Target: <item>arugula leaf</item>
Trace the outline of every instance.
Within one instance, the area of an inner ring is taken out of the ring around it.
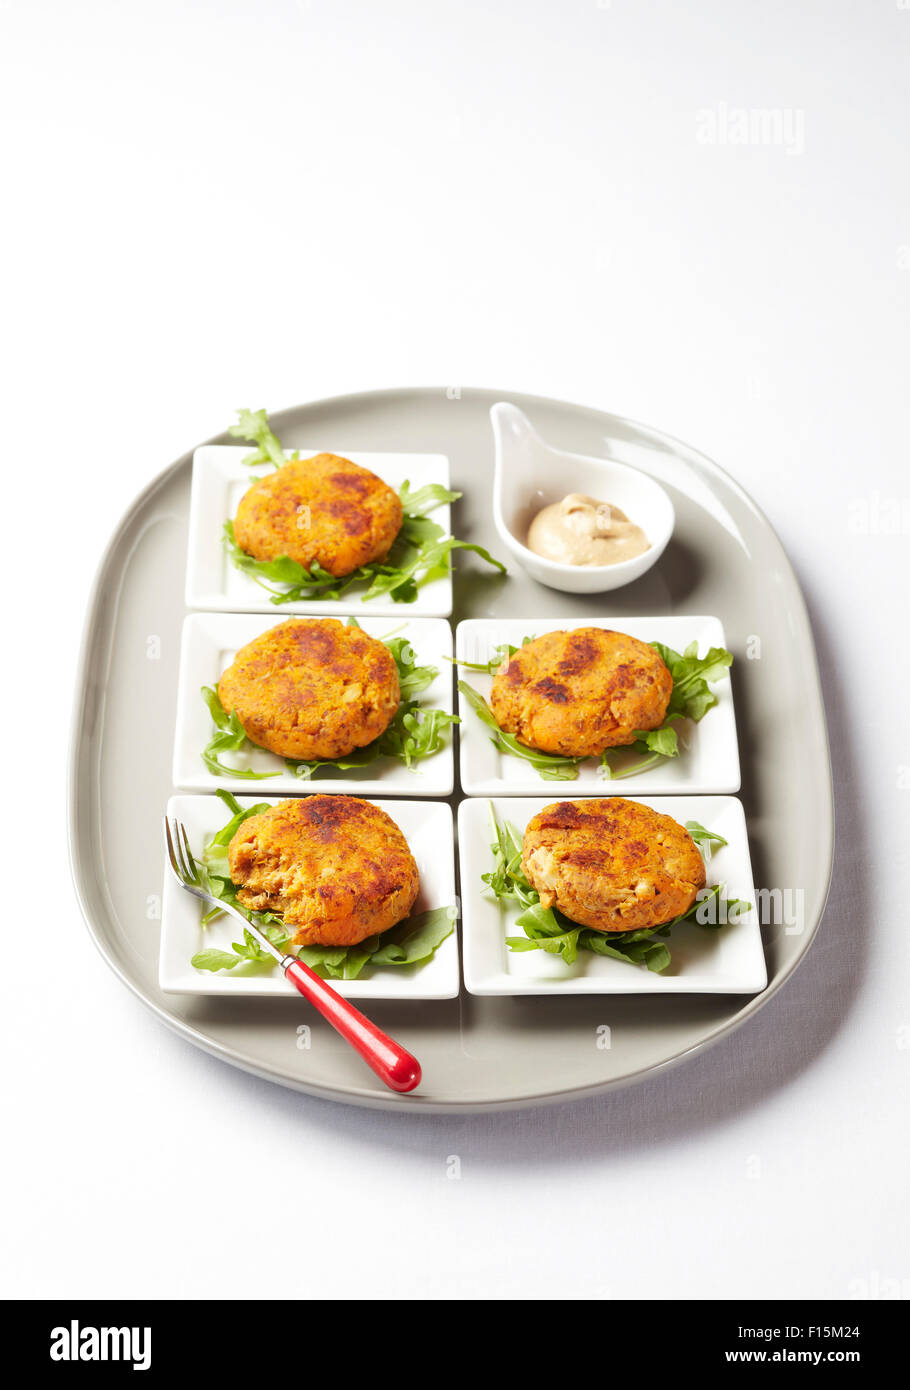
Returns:
[[[566,964],[574,964],[577,957],[578,945],[581,929],[577,927],[568,931],[553,935],[543,934],[533,937],[507,937],[506,942],[510,949],[517,952],[541,949],[548,953],[561,955]],[[528,918],[527,913],[517,920],[517,925],[525,925],[523,918]]]
[[[655,730],[645,731],[634,731],[636,740],[643,742],[648,749],[662,757],[672,758],[679,755],[677,733],[670,721],[680,716],[672,715],[662,726]]]
[[[491,709],[481,695],[466,682],[459,679],[458,688],[478,717],[494,733],[491,742],[502,751],[519,756],[536,768],[542,779],[549,780],[575,780],[578,776],[578,768],[582,759],[548,754],[524,746],[515,738],[500,728]]]
[[[437,709],[424,710],[416,702],[408,701],[401,704],[388,728],[372,743],[342,758],[331,760],[298,761],[286,760],[286,768],[302,780],[310,780],[318,769],[325,767],[347,770],[360,768],[381,757],[399,758],[409,769],[416,762],[439,751],[444,745],[444,731],[452,724],[459,722],[457,717]]]
[[[228,877],[227,849],[237,830],[244,821],[268,809],[269,802],[260,802],[244,809],[232,793],[223,788],[218,788],[215,794],[228,808],[232,813],[232,817],[221,830],[214,835],[204,851],[201,863],[212,873],[221,873]]]
[[[408,919],[385,932],[369,938],[355,946],[346,948],[309,946],[301,948],[298,955],[301,960],[326,978],[350,980],[358,977],[367,964],[396,966],[413,965],[429,959],[438,947],[453,931],[457,913],[453,905],[426,911]]]
[[[697,923],[706,927],[719,926],[737,923],[752,910],[752,904],[744,900],[732,898],[724,900],[726,922],[718,921],[713,923],[706,921]]]
[[[416,653],[407,638],[397,637],[383,640],[392,654],[397,666],[400,692],[403,699],[411,699],[432,684],[438,674],[438,668],[429,665],[418,666]]]
[[[272,913],[249,913],[237,900],[235,888],[231,880],[228,862],[228,845],[239,827],[247,819],[268,809],[270,803],[262,802],[243,808],[230,791],[220,788],[215,791],[231,813],[231,819],[212,838],[205,847],[201,856],[195,856],[195,863],[201,884],[212,897],[235,907],[264,930],[276,925],[284,930],[279,918]],[[213,907],[201,916],[203,925],[221,915],[221,908]],[[251,936],[252,945],[264,958],[266,955]]]
[[[223,788],[215,792],[232,814],[230,819],[207,843],[196,864],[203,887],[221,902],[228,903],[259,928],[276,947],[291,951],[323,977],[348,980],[357,978],[368,964],[395,966],[415,965],[429,959],[441,943],[452,934],[458,910],[452,905],[424,911],[408,918],[386,931],[350,947],[288,947],[290,932],[279,915],[269,912],[251,912],[238,899],[236,886],[230,878],[227,849],[238,828],[245,820],[269,808],[266,802],[243,808],[233,795]],[[231,943],[232,951],[211,948],[195,953],[190,962],[195,968],[209,971],[232,970],[242,964],[249,967],[274,966],[275,960],[246,929],[243,941]],[[217,907],[205,913],[201,920],[205,926],[221,913]]]
[[[369,586],[362,596],[364,602],[386,593],[396,602],[414,602],[421,586],[434,579],[446,576],[451,570],[450,554],[455,550],[473,551],[504,574],[506,567],[481,546],[444,536],[441,527],[427,519],[406,517],[386,560],[358,567],[349,575],[336,578],[314,561],[309,570],[286,555],[270,561],[255,560],[237,544],[232,520],[224,522],[223,535],[225,547],[232,563],[270,593],[270,601],[277,606],[312,598],[339,599],[355,584],[369,581]],[[283,585],[282,589],[274,589],[273,584]]]
[[[666,944],[651,938],[640,941],[631,940],[619,947],[613,946],[599,934],[586,931],[580,944],[585,949],[597,954],[640,966],[644,966],[653,973],[663,973],[671,963],[671,953]]]
[[[232,942],[232,952],[210,949],[196,953],[191,959],[191,963],[195,968],[212,971],[230,970],[241,964],[258,967],[265,966],[270,968],[276,963],[273,956],[258,942],[251,932],[245,930],[243,942]],[[285,949],[290,935],[283,924],[269,926],[268,919],[275,921],[274,914],[249,913],[239,902],[234,900],[233,904],[263,930],[272,944],[281,949]],[[210,913],[202,919],[205,926],[211,918]]]
[[[401,926],[393,928],[379,937],[380,945],[371,958],[374,964],[401,965],[414,964],[429,958],[441,943],[452,934],[457,918],[457,909],[452,905],[425,911],[405,920]]]
[[[710,861],[713,850],[725,846],[728,842],[721,836],[708,830],[697,821],[691,820],[685,822],[685,827],[691,837],[698,847],[706,864]]]
[[[278,604],[294,601],[298,598],[323,597],[330,599],[340,598],[347,588],[358,579],[368,577],[368,570],[358,570],[343,580],[339,580],[314,562],[309,570],[286,555],[267,561],[256,560],[242,549],[236,541],[232,520],[226,520],[223,529],[223,543],[230,559],[236,568],[247,574],[271,595],[271,602]],[[279,590],[272,587],[275,583],[286,587]]]
[[[216,776],[223,775],[253,780],[259,780],[280,775],[279,771],[259,772],[250,769],[232,768],[222,763],[217,755],[226,751],[238,751],[248,744],[247,736],[234,711],[226,712],[216,690],[204,685],[201,692],[215,725],[215,733],[203,750],[201,756],[207,768]]]
[[[493,846],[494,864],[493,870],[480,876],[498,900],[516,902],[525,909],[531,906],[537,896],[524,874],[521,863],[522,843],[514,826],[510,822],[498,823],[491,802],[489,808],[492,828],[498,842]]]
[[[285,554],[267,562],[248,555],[237,543],[232,520],[224,522],[223,542],[231,563],[269,592],[271,603],[279,605],[317,598],[338,600],[355,584],[368,584],[362,602],[387,594],[396,602],[414,603],[421,585],[451,573],[451,555],[454,550],[471,550],[503,574],[507,568],[482,546],[445,536],[441,527],[426,515],[437,507],[457,500],[462,494],[433,483],[412,491],[407,479],[398,491],[403,510],[403,523],[386,559],[358,567],[350,574],[337,578],[314,561],[308,569]],[[253,441],[258,448],[242,461],[250,465],[269,462],[279,469],[288,458],[269,425],[266,411],[238,411],[239,421],[227,431],[233,436]]]
[[[251,411],[244,409],[238,411],[238,423],[229,427],[228,434],[236,438],[247,440],[256,444],[256,451],[244,457],[243,463],[248,466],[255,466],[269,461],[277,469],[284,465],[287,460],[284,450],[269,426],[268,418],[266,410]]]
[[[402,759],[409,769],[413,763],[438,751],[444,744],[444,730],[459,721],[458,717],[438,709],[423,710],[413,702],[407,702],[400,707],[393,721],[378,741],[384,754]]]
[[[215,972],[222,970],[231,970],[242,961],[242,957],[236,954],[215,949],[208,949],[192,955],[191,965],[197,969]]]
[[[710,691],[709,682],[719,681],[733,663],[732,653],[722,648],[711,648],[703,658],[698,657],[697,642],[690,643],[683,654],[656,642],[651,644],[668,668],[673,679],[673,687],[667,713],[699,722],[706,712],[717,703],[717,697]]]
[[[722,898],[717,890],[703,890],[701,897],[693,906],[688,915],[688,919],[695,922],[698,926],[710,930],[716,930],[728,925],[734,925],[751,910],[751,904],[743,900]]]
[[[492,845],[493,869],[480,877],[500,903],[519,904],[523,910],[515,919],[515,925],[523,929],[525,936],[506,936],[506,945],[515,952],[539,950],[558,955],[569,965],[573,964],[581,950],[644,967],[655,973],[662,973],[671,964],[671,954],[664,941],[674,927],[689,921],[714,929],[737,921],[751,906],[738,899],[722,899],[720,883],[700,893],[687,912],[657,927],[605,934],[575,923],[556,908],[544,908],[521,867],[522,838],[515,826],[508,821],[500,825],[490,802],[490,816],[496,839]],[[728,843],[693,820],[686,823],[686,828],[700,849]]]
[[[373,572],[372,582],[363,597],[363,602],[388,593],[396,602],[413,602],[420,586],[435,579],[445,577],[451,570],[451,555],[454,550],[472,551],[501,572],[506,573],[506,567],[480,545],[445,536],[438,525],[426,519],[405,517],[402,526],[385,562],[363,567]]]
[[[636,732],[635,742],[622,748],[608,749],[601,756],[601,772],[608,778],[622,778],[639,774],[660,762],[664,757],[676,757],[679,753],[677,731],[671,726],[683,717],[697,723],[718,701],[708,684],[722,678],[733,661],[732,653],[722,648],[711,648],[703,658],[698,657],[697,642],[691,643],[682,655],[662,644],[655,642],[650,644],[657,651],[673,677],[673,685],[665,719],[657,730]],[[615,760],[630,750],[651,756],[631,765],[616,766]]]
[[[409,480],[405,480],[399,491],[399,495],[405,516],[412,518],[423,517],[440,505],[453,503],[462,497],[463,493],[449,490],[440,484],[428,484],[416,490],[411,489]]]

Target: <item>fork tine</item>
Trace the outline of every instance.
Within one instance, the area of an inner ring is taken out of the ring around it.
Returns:
[[[212,896],[200,878],[195,858],[192,853],[186,829],[178,819],[165,816],[164,825],[168,861],[175,877],[182,886],[197,897],[209,902],[211,906],[229,914],[236,911],[230,905],[221,903]],[[246,919],[238,912],[237,917],[245,923]]]
[[[181,823],[175,818],[172,823],[172,832],[178,866],[178,870],[182,881],[185,883],[189,882],[191,877],[186,863],[181,832]]]
[[[184,849],[184,843],[185,833],[181,824],[176,818],[171,822],[166,822],[169,848],[173,853],[173,865],[177,876],[184,885],[191,884],[195,879],[187,864]]]
[[[175,852],[170,823],[167,817],[164,817],[164,824],[168,856],[173,873],[177,878],[182,880],[182,876],[177,858]]]
[[[177,822],[178,828],[182,839],[185,852],[185,861],[187,865],[189,876],[192,882],[198,883],[198,873],[196,866],[195,859],[191,851],[185,826],[181,823]]]

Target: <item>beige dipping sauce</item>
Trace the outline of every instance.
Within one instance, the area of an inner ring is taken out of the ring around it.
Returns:
[[[650,548],[650,542],[642,529],[628,519],[618,507],[580,494],[569,494],[557,503],[546,506],[535,516],[530,525],[527,538],[527,546],[538,555],[558,563],[588,566],[607,566],[636,557]]]

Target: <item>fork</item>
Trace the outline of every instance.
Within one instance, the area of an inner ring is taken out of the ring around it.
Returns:
[[[367,1018],[306,964],[276,947],[260,929],[233,906],[210,895],[202,885],[184,825],[175,818],[172,824],[165,816],[164,825],[168,860],[173,874],[182,887],[199,899],[236,918],[275,959],[285,976],[307,1000],[356,1051],[390,1089],[402,1093],[412,1091],[420,1084],[422,1073],[418,1060]]]

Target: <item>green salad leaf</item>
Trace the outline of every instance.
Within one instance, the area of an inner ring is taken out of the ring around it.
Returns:
[[[234,906],[270,936],[279,946],[289,937],[278,916],[270,913],[249,913],[237,900],[235,887],[230,876],[228,860],[228,847],[239,826],[246,820],[269,809],[269,802],[260,802],[244,808],[230,792],[220,788],[215,792],[231,812],[231,818],[212,838],[205,847],[201,856],[194,856],[194,862],[202,887],[214,898]],[[245,959],[272,960],[250,934],[242,949]],[[220,909],[214,906],[201,917],[204,925],[220,914]],[[272,937],[272,928],[277,938]],[[284,932],[283,939],[277,939]]]
[[[426,961],[452,932],[457,918],[457,909],[452,905],[421,912],[352,947],[289,947],[290,934],[279,915],[267,912],[250,912],[238,899],[236,886],[230,878],[228,847],[239,826],[247,819],[270,808],[265,801],[244,809],[230,792],[219,788],[216,794],[231,812],[231,818],[214,836],[195,862],[201,883],[212,896],[234,907],[261,930],[276,947],[289,951],[325,978],[348,980],[356,979],[368,964],[392,966],[414,965]],[[274,966],[275,960],[257,941],[251,932],[244,930],[243,941],[231,943],[231,951],[210,948],[196,953],[190,962],[195,968],[214,972],[234,969],[241,964],[247,967]],[[221,913],[217,906],[203,915],[202,921],[205,926]]]
[[[270,462],[276,469],[281,467],[288,459],[279,441],[270,428],[266,410],[251,411],[244,409],[237,412],[238,416],[238,423],[228,428],[228,435],[252,442],[256,445],[255,451],[244,457],[243,463],[251,467]]]
[[[658,927],[605,934],[573,922],[556,908],[545,908],[522,868],[522,837],[512,823],[498,821],[491,803],[490,812],[495,839],[492,845],[493,869],[480,877],[500,903],[521,908],[513,923],[524,931],[524,936],[506,936],[506,944],[515,952],[539,950],[558,955],[569,965],[576,962],[580,949],[643,967],[657,974],[665,971],[671,962],[671,954],[665,940],[674,928],[687,921],[713,928],[736,922],[751,906],[739,899],[723,899],[721,884],[702,892],[687,912]],[[723,838],[707,830],[697,822],[691,820],[685,826],[700,849],[709,844],[717,848],[727,843]]]
[[[233,969],[236,965],[241,963],[242,957],[236,953],[213,949],[197,952],[192,958],[191,963],[194,968],[215,972],[223,969],[228,970]]]
[[[353,585],[366,585],[363,602],[384,594],[401,603],[415,602],[420,586],[451,573],[451,554],[456,550],[472,551],[503,574],[507,568],[483,547],[448,536],[427,514],[439,506],[457,500],[462,494],[432,483],[413,491],[407,479],[399,490],[404,520],[386,559],[361,566],[348,575],[336,577],[314,561],[308,569],[286,555],[267,561],[256,560],[239,547],[231,520],[224,522],[223,543],[232,564],[269,592],[271,603],[278,605],[312,599],[339,600]],[[269,425],[266,411],[243,411],[228,433],[256,444],[256,451],[243,460],[250,465],[269,462],[279,468],[288,458]]]
[[[430,958],[441,943],[452,933],[458,912],[453,905],[419,913],[383,933],[375,935],[352,947],[342,948],[312,946],[300,948],[298,958],[325,977],[346,980],[357,978],[366,964],[377,965],[401,966],[418,964]]]
[[[257,772],[250,769],[233,768],[222,763],[218,755],[227,751],[237,751],[248,745],[249,740],[235,713],[225,711],[217,691],[213,687],[203,686],[201,692],[215,725],[215,733],[203,750],[201,756],[207,768],[216,776],[224,775],[255,780],[281,775],[279,771]]]
[[[414,701],[403,701],[387,729],[372,743],[344,757],[332,760],[294,761],[287,758],[285,767],[301,780],[310,780],[321,767],[328,767],[343,770],[360,768],[381,757],[399,758],[410,769],[414,763],[439,751],[445,743],[445,730],[451,725],[458,722],[458,717],[437,709],[424,710]]]
[[[703,658],[698,657],[697,642],[691,643],[681,655],[665,645],[656,642],[651,644],[667,666],[673,678],[673,688],[667,712],[698,722],[710,708],[717,704],[717,698],[710,690],[709,683],[720,680],[732,664],[733,654],[723,648],[711,648]]]
[[[322,767],[344,771],[362,767],[382,757],[398,758],[409,770],[417,762],[438,752],[444,746],[446,731],[459,718],[440,709],[423,709],[416,697],[436,679],[438,667],[419,664],[415,651],[407,638],[390,636],[384,641],[396,662],[402,702],[386,731],[368,745],[336,759],[303,760],[285,759],[286,769],[302,780],[310,780]],[[213,775],[258,780],[280,775],[280,771],[261,772],[228,766],[219,758],[221,753],[253,747],[235,713],[225,711],[216,689],[202,686],[202,694],[214,722],[215,732],[200,756]],[[348,618],[348,625],[360,627],[355,618]]]
[[[707,830],[695,820],[685,821],[685,827],[691,837],[698,847],[706,864],[709,863],[713,849],[722,847],[727,843],[722,837],[713,832]]]
[[[654,642],[653,647],[667,666],[673,679],[673,685],[665,719],[658,729],[650,731],[636,731],[636,742],[621,749],[608,749],[601,756],[602,774],[608,778],[623,778],[646,771],[664,759],[679,756],[677,731],[674,724],[681,719],[688,719],[697,724],[718,701],[708,683],[720,680],[732,664],[732,653],[722,648],[711,648],[703,658],[698,657],[697,642],[691,643],[682,654],[660,643]],[[642,761],[617,766],[617,760],[629,751],[645,755]]]
[[[603,751],[599,758],[603,777],[618,780],[645,772],[665,759],[679,756],[678,734],[675,725],[681,718],[699,722],[718,701],[708,683],[720,680],[734,660],[731,652],[712,647],[702,659],[697,656],[697,642],[691,643],[682,654],[657,642],[651,644],[667,666],[673,679],[671,695],[664,722],[655,730],[637,730],[632,743]],[[458,681],[458,687],[476,714],[492,732],[491,740],[500,750],[520,757],[534,766],[544,780],[576,780],[580,763],[587,759],[547,754],[524,746],[500,728],[489,706],[480,694],[464,681]],[[457,661],[458,666],[495,675],[504,662],[518,651],[519,647],[505,643],[493,648],[488,663]],[[637,761],[627,762],[628,754],[640,755]],[[522,639],[522,647],[534,639],[528,636]]]
[[[415,490],[411,489],[409,481],[405,480],[399,491],[399,495],[405,516],[413,520],[424,517],[438,506],[455,502],[461,497],[461,493],[449,490],[440,484],[432,483]]]
[[[429,686],[438,674],[438,668],[430,665],[418,665],[416,654],[408,639],[401,637],[390,637],[382,639],[392,654],[397,668],[401,695],[403,699],[411,699]]]

